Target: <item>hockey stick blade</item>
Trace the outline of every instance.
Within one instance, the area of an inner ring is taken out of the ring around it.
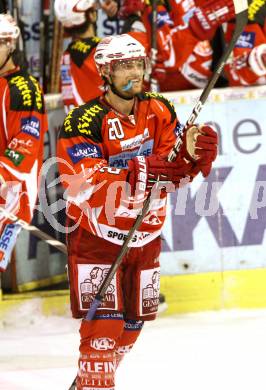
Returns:
[[[194,123],[207,99],[211,91],[215,85],[223,69],[225,64],[231,53],[239,37],[242,32],[244,27],[247,23],[248,19],[248,5],[247,0],[235,0],[234,3],[236,12],[236,16],[235,29],[232,38],[227,47],[216,67],[211,78],[204,89],[199,99],[185,125],[183,132],[186,131],[187,128]],[[182,145],[181,137],[183,133],[177,138],[177,140],[172,150],[168,156],[168,161],[174,161]]]

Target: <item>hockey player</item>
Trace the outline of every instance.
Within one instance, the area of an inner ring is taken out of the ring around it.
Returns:
[[[97,18],[97,14],[96,1],[92,0],[86,0],[82,1],[76,0],[55,0],[54,7],[56,16],[63,25],[65,34],[73,39],[62,56],[61,69],[61,82],[62,96],[66,113],[71,109],[102,94],[103,90],[103,82],[98,73],[93,58],[95,48],[100,40],[96,35],[96,30],[95,26]],[[103,1],[102,6],[106,12],[112,15],[116,12],[117,7],[117,3],[113,1]]]
[[[0,222],[0,270],[4,271],[8,264],[10,256],[20,229],[19,225],[10,223],[6,213],[11,213],[27,222],[31,220],[37,195],[37,187],[38,175],[42,162],[42,157],[44,133],[48,130],[47,120],[45,112],[43,94],[36,79],[20,69],[14,62],[12,57],[15,50],[20,31],[12,17],[6,14],[0,14],[0,141]]]
[[[92,321],[83,320],[80,327],[80,352],[77,390],[115,389],[115,369],[125,354],[131,350],[143,326],[143,321],[155,319],[159,300],[159,258],[161,246],[160,235],[165,216],[166,194],[165,187],[172,191],[179,187],[183,179],[188,182],[200,171],[207,177],[217,153],[217,135],[210,126],[191,127],[183,138],[183,145],[175,162],[167,162],[166,158],[174,144],[180,128],[173,105],[160,95],[142,92],[143,76],[149,67],[144,48],[137,40],[127,34],[105,38],[98,44],[95,54],[95,61],[106,88],[106,94],[70,111],[59,134],[57,154],[60,159],[61,182],[65,186],[68,199],[67,213],[69,218],[67,239],[71,305],[73,318],[84,317],[110,266],[115,260],[126,237],[142,207],[143,202],[151,188],[153,197],[151,208],[131,241],[130,248],[108,289],[103,303]],[[156,182],[161,190],[152,186]]]

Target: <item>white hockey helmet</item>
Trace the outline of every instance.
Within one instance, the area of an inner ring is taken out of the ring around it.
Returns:
[[[16,42],[20,34],[20,30],[12,16],[9,14],[0,14],[0,41],[4,41],[8,43],[12,51],[15,50],[16,46]]]
[[[95,62],[99,72],[101,73],[102,66],[109,65],[111,70],[112,63],[123,60],[138,59],[145,59],[145,67],[147,71],[148,65],[148,58],[144,46],[138,41],[134,38],[128,34],[122,34],[115,36],[110,36],[103,38],[101,42],[97,45],[94,57]]]
[[[55,0],[54,4],[54,8],[56,16],[61,23],[62,23],[64,27],[69,28],[77,27],[83,24],[86,20],[86,11],[93,7],[95,3],[95,0]]]

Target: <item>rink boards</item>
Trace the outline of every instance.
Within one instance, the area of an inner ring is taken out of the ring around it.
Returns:
[[[167,219],[163,233],[164,243],[161,259],[162,273],[162,291],[166,293],[170,312],[181,312],[229,307],[266,307],[266,298],[265,276],[266,270],[266,255],[264,250],[266,191],[263,191],[266,183],[265,152],[266,141],[265,137],[266,110],[265,112],[266,87],[215,90],[198,118],[200,122],[213,122],[220,136],[219,155],[207,180],[198,177],[189,188],[182,189],[169,197]],[[25,232],[20,238],[17,248],[17,288],[20,293],[55,284],[66,279],[65,269],[66,257],[32,237]],[[49,133],[46,143],[46,156],[54,154],[56,134],[64,116],[58,96],[50,96],[46,98],[49,110]],[[180,122],[185,123],[199,95],[199,91],[188,91],[180,93],[173,93],[166,95],[174,103]],[[47,221],[39,211],[33,221],[44,230],[53,233],[49,224],[53,219]],[[56,191],[49,192],[49,203],[56,202],[60,197]],[[48,181],[56,177],[56,171],[50,171],[48,177]],[[54,236],[64,241],[64,234],[56,232]],[[3,283],[11,284],[11,275]]]

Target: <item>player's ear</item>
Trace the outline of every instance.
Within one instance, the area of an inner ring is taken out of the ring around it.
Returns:
[[[90,8],[86,13],[86,17],[89,22],[93,24],[96,23],[97,19],[97,10],[94,8]]]
[[[102,66],[101,69],[101,75],[103,78],[103,79],[107,80],[109,84],[112,82],[110,75],[110,67],[108,66]]]

